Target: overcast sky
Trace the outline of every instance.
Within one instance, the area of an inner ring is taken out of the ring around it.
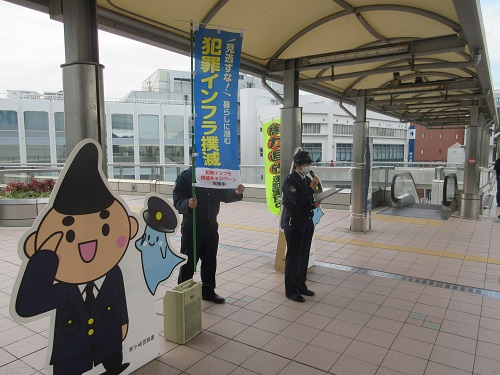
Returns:
[[[62,90],[62,77],[60,65],[65,61],[64,52],[63,23],[51,20],[47,14],[34,11],[0,0],[0,92],[0,97],[8,90],[31,90],[41,92]],[[104,74],[105,98],[121,98],[130,91],[140,89],[143,81],[158,68],[190,71],[189,58],[161,49],[103,32],[99,30],[100,62],[105,65]],[[500,0],[481,0],[482,11],[494,86],[500,89]]]

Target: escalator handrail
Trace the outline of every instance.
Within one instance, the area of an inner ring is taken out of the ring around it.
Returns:
[[[447,200],[447,186],[448,178],[452,178],[454,182],[454,187],[455,191],[458,190],[458,184],[457,177],[455,173],[452,173],[445,175],[443,183],[443,189],[442,204],[445,206],[450,206],[451,204],[454,200],[454,198],[450,201]]]
[[[409,172],[402,172],[404,173],[399,173],[394,175],[392,179],[391,186],[391,200],[395,203],[399,203],[399,198],[397,198],[394,194],[394,186],[397,178],[404,175],[410,177],[414,187],[415,187],[415,191],[417,191],[416,185],[413,177],[411,173]],[[419,204],[420,200],[418,197],[418,202]]]

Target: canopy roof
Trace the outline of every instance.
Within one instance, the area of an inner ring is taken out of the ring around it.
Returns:
[[[215,28],[243,33],[241,71],[282,82],[284,69],[299,70],[299,87],[304,90],[348,103],[354,103],[358,97],[367,97],[369,109],[405,120],[419,123],[431,127],[470,125],[470,107],[477,105],[486,122],[497,122],[491,76],[479,0],[216,0],[97,0],[99,27],[108,31],[187,55],[190,47],[190,22]],[[8,0],[16,3],[48,12],[49,0]]]

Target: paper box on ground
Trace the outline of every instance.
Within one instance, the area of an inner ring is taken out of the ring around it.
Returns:
[[[202,331],[202,313],[201,302],[202,288],[201,283],[195,282],[191,279],[180,284],[173,289],[166,292],[163,300],[164,312],[164,335],[167,340],[180,344],[184,344]]]

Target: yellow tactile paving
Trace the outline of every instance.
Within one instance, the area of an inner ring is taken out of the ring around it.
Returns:
[[[500,265],[500,259],[474,256],[443,251],[444,250],[436,250],[419,248],[407,246],[378,243],[346,238],[340,237],[334,237],[315,235],[314,239],[331,242],[378,248],[388,250],[398,251],[444,257],[444,258],[461,259],[476,262]],[[278,233],[277,229],[266,228],[227,223],[218,223],[222,227],[234,228],[258,232],[271,233]],[[436,220],[418,219],[404,218],[402,219],[417,220],[422,220],[428,222],[440,222]],[[435,224],[421,224],[424,225],[437,225]],[[419,223],[411,222],[413,224],[417,224]]]
[[[434,226],[438,227],[444,224],[443,220],[426,219],[420,218],[414,218],[397,216],[385,215],[378,214],[373,216],[372,215],[372,219],[376,221],[383,221],[401,223],[415,224],[419,225]]]

